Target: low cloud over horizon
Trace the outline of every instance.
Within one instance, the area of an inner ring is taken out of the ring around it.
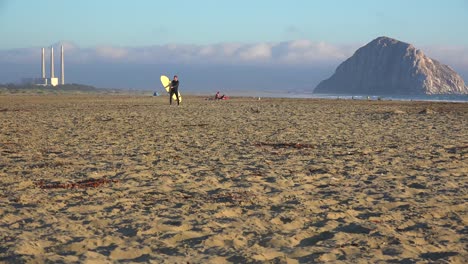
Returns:
[[[292,64],[305,65],[330,61],[338,61],[350,56],[357,46],[353,45],[333,45],[323,42],[316,42],[308,40],[296,40],[285,42],[243,43],[223,43],[207,45],[174,44],[128,47],[101,45],[89,48],[82,48],[72,42],[58,42],[45,48],[53,47],[57,50],[63,44],[69,62],[79,63],[104,61],[113,62],[117,61],[129,63],[211,63],[274,64]],[[13,62],[31,62],[36,61],[41,52],[42,46],[4,50],[0,50],[0,60]]]
[[[186,75],[185,83],[188,90],[209,89],[217,89],[220,85],[227,89],[292,90],[311,91],[322,80],[331,76],[338,65],[352,55],[362,44],[338,45],[323,42],[307,40],[295,40],[282,42],[238,43],[222,43],[207,45],[173,44],[132,47],[123,47],[107,45],[83,48],[71,42],[59,42],[52,45],[55,50],[56,76],[59,71],[60,45],[64,45],[65,57],[66,82],[82,83],[109,88],[123,88],[152,89],[156,84],[161,74],[180,74],[183,81]],[[40,67],[41,47],[31,47],[5,50],[0,50],[0,83],[17,82],[22,78],[40,76]],[[468,47],[459,47],[428,46],[419,48],[430,57],[452,67],[466,80],[468,79]],[[50,50],[46,48],[46,72],[49,77]]]

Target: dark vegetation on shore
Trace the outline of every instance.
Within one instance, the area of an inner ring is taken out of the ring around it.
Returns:
[[[72,83],[73,84],[58,85],[54,87],[52,86],[45,86],[30,84],[15,84],[10,83],[6,84],[0,84],[0,94],[39,94],[62,93],[110,93],[117,93],[119,90],[98,88],[89,85]]]

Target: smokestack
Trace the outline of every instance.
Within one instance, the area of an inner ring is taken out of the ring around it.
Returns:
[[[61,85],[64,85],[64,53],[63,44],[61,47]]]
[[[50,67],[51,73],[50,72],[51,79],[54,78],[55,78],[54,73],[54,51],[52,46],[51,49],[51,60],[50,64],[51,63]]]
[[[42,79],[45,79],[46,78],[45,67],[45,50],[46,49],[42,48],[42,64],[41,68],[42,74]]]

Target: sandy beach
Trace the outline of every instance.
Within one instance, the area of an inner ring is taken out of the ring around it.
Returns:
[[[101,263],[124,262],[183,263],[301,263],[325,262],[340,263],[464,263],[468,257],[468,103],[453,103],[294,99],[270,99],[236,98],[224,101],[207,101],[200,97],[185,97],[181,107],[169,106],[167,97],[119,95],[16,95],[0,97],[0,263]]]

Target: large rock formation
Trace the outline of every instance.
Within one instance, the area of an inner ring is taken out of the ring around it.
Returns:
[[[333,94],[387,95],[422,95],[445,94],[468,94],[468,88],[461,77],[450,67],[428,57],[421,51],[410,44],[386,37],[379,37],[356,51],[354,55],[338,66],[334,75],[328,79],[323,81],[315,88],[314,93]]]

